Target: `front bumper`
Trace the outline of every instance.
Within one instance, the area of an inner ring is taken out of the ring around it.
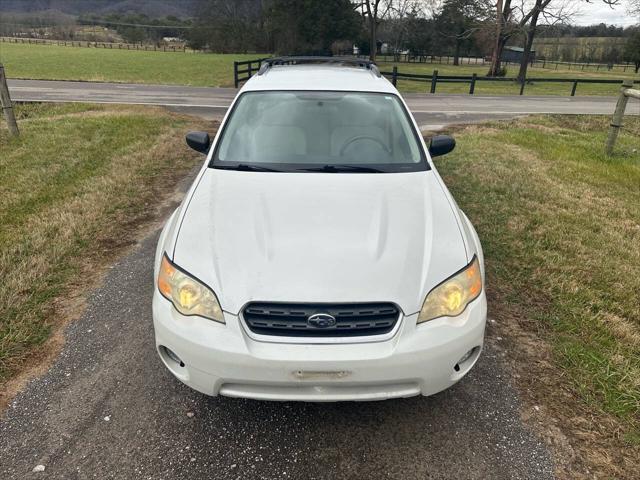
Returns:
[[[381,342],[325,344],[260,342],[250,338],[241,319],[225,312],[226,325],[198,317],[180,315],[156,289],[153,300],[153,316],[157,349],[164,364],[174,375],[188,386],[205,394],[271,400],[328,401],[355,400],[374,400],[434,394],[453,385],[469,371],[477,360],[483,345],[487,306],[484,292],[457,318],[440,318],[416,326],[417,314],[402,317],[400,326],[393,338]],[[176,353],[184,367],[168,355],[166,349]],[[473,354],[461,364],[457,363],[471,349]]]

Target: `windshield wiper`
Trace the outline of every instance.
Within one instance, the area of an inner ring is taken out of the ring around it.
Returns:
[[[282,172],[276,169],[262,166],[245,164],[229,165],[217,165],[214,163],[213,167],[219,169],[233,170],[244,171],[253,171],[276,172]]]
[[[353,165],[337,164],[327,164],[327,165],[316,167],[310,167],[298,169],[298,170],[314,172],[327,172],[332,173],[344,172],[367,173],[384,173],[383,170],[378,169],[373,167]]]

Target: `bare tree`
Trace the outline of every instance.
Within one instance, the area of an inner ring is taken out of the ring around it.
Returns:
[[[525,82],[533,44],[539,21],[541,17],[545,24],[550,25],[561,23],[568,23],[572,17],[576,14],[575,3],[570,0],[554,0],[553,6],[550,0],[535,0],[530,19],[524,30],[525,40],[523,53],[517,78],[518,82],[523,83]],[[521,5],[521,13],[524,14],[524,9]]]
[[[524,5],[516,5],[510,0],[497,0],[496,9],[496,39],[492,55],[492,61],[488,76],[499,76],[502,74],[501,63],[501,59],[504,48],[511,37],[519,31],[523,31],[525,27],[534,15],[536,22],[539,15],[540,11],[546,8],[552,0],[535,0],[535,5],[529,11],[525,11]],[[521,14],[518,19],[518,13]]]
[[[392,0],[365,0],[356,4],[356,9],[360,8],[368,24],[370,52],[369,56],[370,60],[375,61],[377,53],[377,29],[382,19],[385,18],[392,8],[394,1]]]
[[[389,17],[383,26],[389,37],[393,51],[395,61],[399,61],[399,57],[408,33],[409,24],[408,19],[416,16],[422,12],[422,0],[395,0],[389,12]]]
[[[519,5],[515,4],[512,0],[497,0],[496,7],[496,29],[495,42],[492,54],[491,66],[487,75],[490,76],[499,76],[501,73],[501,57],[505,46],[509,39],[515,34],[519,32],[524,32],[531,19],[535,17],[535,22],[533,30],[529,29],[532,45],[535,32],[535,27],[542,12],[548,12],[550,8],[558,3],[558,0],[542,0],[524,1]],[[600,0],[612,7],[619,4],[621,0]],[[591,0],[585,0],[588,4]],[[553,6],[550,2],[554,2]]]

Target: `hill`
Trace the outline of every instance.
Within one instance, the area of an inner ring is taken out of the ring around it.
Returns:
[[[167,0],[1,0],[0,5],[0,13],[33,13],[45,11],[56,11],[76,16],[91,13],[102,15],[113,13],[125,14],[130,13],[146,15],[151,18],[159,18],[172,15],[183,18],[192,16],[196,0],[183,0],[179,1]]]

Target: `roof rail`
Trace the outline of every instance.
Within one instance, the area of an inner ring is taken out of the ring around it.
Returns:
[[[258,72],[258,75],[262,75],[268,71],[273,65],[292,65],[320,63],[348,65],[364,68],[372,71],[377,77],[381,77],[381,73],[378,67],[373,61],[351,57],[308,56],[286,56],[282,57],[275,57],[264,59]]]

